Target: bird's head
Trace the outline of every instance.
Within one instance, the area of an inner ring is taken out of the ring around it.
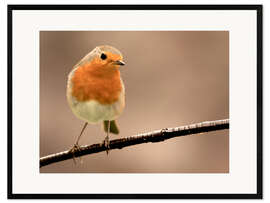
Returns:
[[[87,63],[91,63],[93,67],[94,67],[106,70],[106,69],[109,70],[117,69],[121,66],[125,65],[125,63],[123,61],[123,57],[120,51],[115,48],[111,46],[105,45],[101,46],[98,46],[82,59],[82,61],[77,65],[83,65]]]

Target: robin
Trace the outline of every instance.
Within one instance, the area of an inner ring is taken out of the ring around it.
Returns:
[[[125,64],[123,61],[123,57],[120,51],[113,47],[106,45],[102,46],[98,46],[89,53],[76,64],[68,76],[67,89],[67,97],[68,103],[72,111],[77,117],[85,122],[83,127],[76,141],[72,150],[79,149],[79,140],[84,131],[89,123],[94,124],[103,123],[103,127],[106,134],[104,142],[107,154],[109,149],[109,133],[119,134],[119,129],[116,120],[123,111],[125,106],[125,88],[121,78],[119,68]]]

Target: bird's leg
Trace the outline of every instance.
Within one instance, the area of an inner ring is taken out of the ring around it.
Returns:
[[[110,125],[110,120],[108,120],[108,125],[107,134],[104,141],[104,144],[106,148],[106,152],[108,156],[109,150],[109,146],[110,142],[109,139]]]
[[[75,163],[76,163],[74,159],[74,155],[75,151],[78,151],[76,150],[80,151],[80,147],[78,143],[80,139],[80,138],[84,131],[87,126],[88,122],[85,122],[85,123],[78,137],[77,138],[77,139],[74,145],[69,151],[72,153],[73,153],[73,159]]]
[[[86,128],[88,124],[88,122],[85,122],[85,123],[81,131],[79,137],[78,135],[77,139],[75,143],[75,146],[79,146],[78,143],[81,137],[81,136]]]

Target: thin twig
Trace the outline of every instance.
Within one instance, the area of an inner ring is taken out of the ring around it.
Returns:
[[[171,138],[207,132],[220,130],[229,129],[229,119],[223,119],[225,120],[208,121],[179,127],[171,128],[167,128],[151,132],[136,135],[129,137],[111,140],[109,144],[109,150],[116,149],[122,149],[122,148],[134,145],[151,142],[161,142]],[[73,152],[69,150],[49,155],[40,158],[40,167],[42,167],[54,163],[73,158],[100,152],[106,151],[106,148],[103,141],[103,143],[82,146],[74,151]]]

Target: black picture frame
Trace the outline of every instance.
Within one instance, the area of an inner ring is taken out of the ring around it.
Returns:
[[[263,71],[262,67],[263,57],[262,38],[263,40],[262,34],[263,24],[262,26],[263,6],[261,5],[7,5],[7,13],[8,47],[7,45],[8,59],[7,75],[8,81],[8,114],[7,116],[8,122],[8,180],[7,184],[8,190],[8,199],[263,199],[263,174],[262,167],[263,163],[262,134],[263,117],[262,90],[262,77]],[[12,97],[12,32],[12,12],[15,10],[253,10],[257,12],[257,193],[255,194],[13,194],[12,159],[12,110],[12,106],[13,102]]]

